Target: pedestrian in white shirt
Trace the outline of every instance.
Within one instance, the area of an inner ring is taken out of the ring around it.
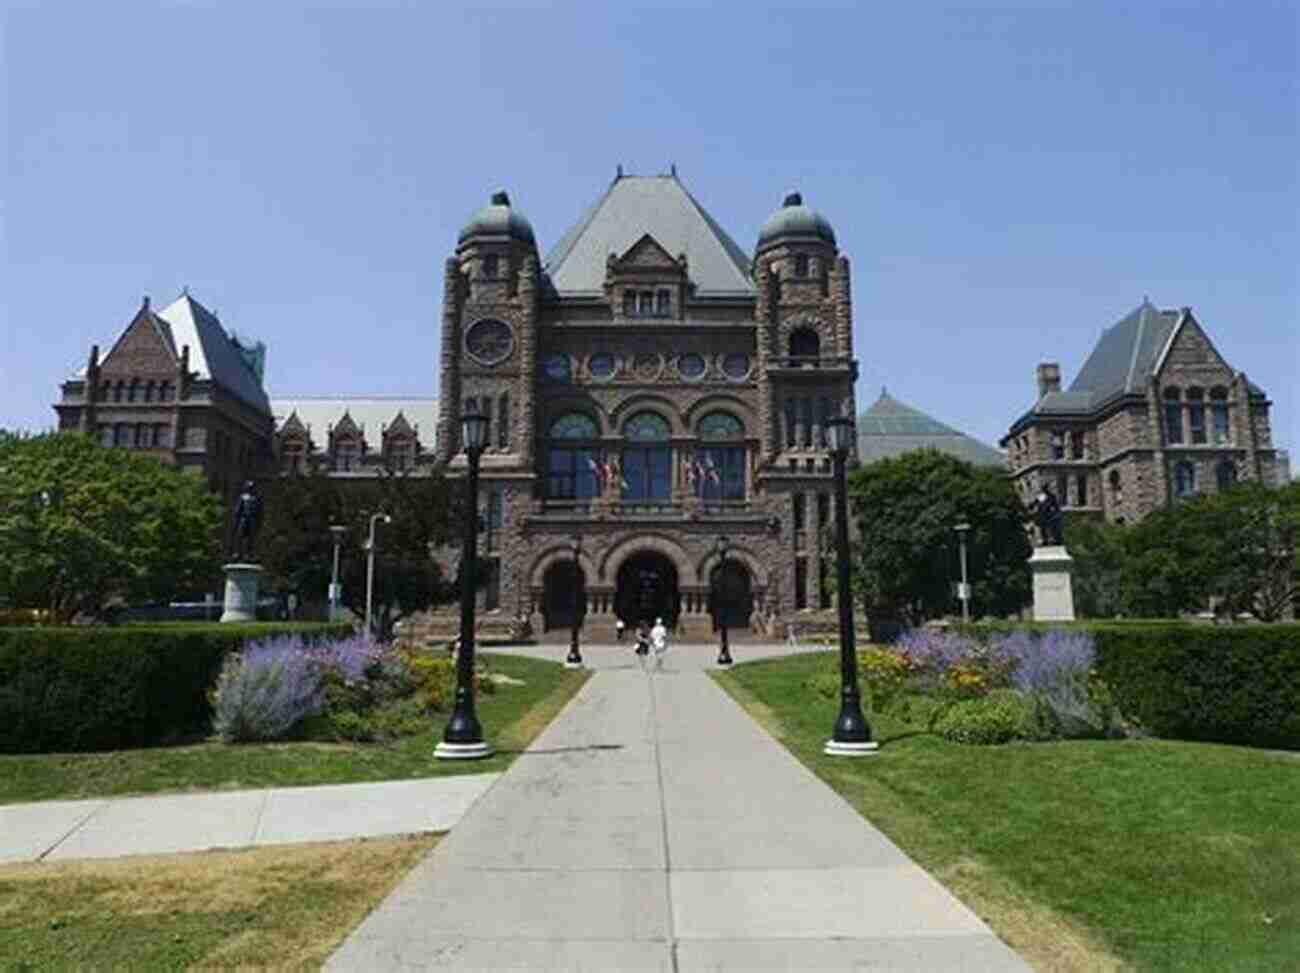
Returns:
[[[656,670],[662,670],[664,657],[668,649],[668,632],[661,618],[656,618],[656,622],[650,633],[651,644],[654,656]]]

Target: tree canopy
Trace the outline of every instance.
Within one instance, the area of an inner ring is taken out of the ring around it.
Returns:
[[[1081,612],[1092,615],[1135,615],[1158,617],[1207,610],[1213,597],[1218,612],[1235,616],[1247,612],[1267,622],[1284,617],[1289,606],[1295,607],[1300,586],[1300,484],[1292,483],[1277,490],[1249,480],[1217,493],[1175,503],[1130,526],[1074,522],[1067,527],[1067,544],[1076,561],[1075,577]]]
[[[954,586],[961,579],[954,526],[964,521],[972,526],[967,541],[968,577],[972,585],[972,611],[977,614],[1008,614],[1020,610],[1029,599],[1030,585],[1027,561],[1032,549],[1025,528],[1026,511],[1003,471],[979,467],[935,450],[919,450],[869,464],[850,474],[849,488],[852,513],[858,526],[855,557],[855,590],[867,613],[916,623],[951,612],[956,604]]]
[[[79,612],[97,613],[115,595],[132,602],[165,600],[208,587],[219,572],[221,506],[199,477],[132,452],[107,448],[78,433],[59,433],[29,436],[0,433],[0,606],[48,609],[56,621],[68,621]]]
[[[332,575],[334,542],[329,526],[340,525],[347,529],[340,546],[340,575],[343,604],[359,616],[365,614],[366,550],[371,514],[387,513],[392,523],[377,523],[374,583],[374,611],[379,629],[387,633],[401,617],[450,599],[456,593],[434,556],[435,549],[447,543],[461,505],[442,476],[412,477],[392,473],[376,479],[332,479],[321,473],[275,479],[263,490],[264,512],[256,552],[273,588],[313,599],[325,597]]]

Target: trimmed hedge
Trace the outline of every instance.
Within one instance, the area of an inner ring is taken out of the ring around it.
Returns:
[[[207,730],[212,711],[207,697],[225,656],[249,639],[302,631],[323,637],[345,634],[350,625],[254,623],[250,624],[168,624],[91,627],[0,628],[0,752],[17,753],[103,750],[148,745]]]
[[[1177,739],[1300,750],[1300,624],[1222,626],[1171,622],[1095,622],[1063,626],[1087,630],[1097,642],[1097,668],[1111,690],[1121,713],[1155,736]],[[972,634],[1023,627],[1042,629],[1058,626],[1038,625],[971,626]]]

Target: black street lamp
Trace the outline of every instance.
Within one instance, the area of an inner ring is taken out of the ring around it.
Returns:
[[[718,557],[719,561],[715,576],[714,601],[720,633],[720,648],[717,664],[721,666],[729,666],[734,663],[730,653],[726,614],[725,591],[726,580],[725,567],[729,541],[726,535],[719,535],[717,542]]]
[[[960,554],[961,579],[958,590],[960,599],[962,603],[962,616],[964,624],[969,624],[970,618],[969,608],[970,596],[970,588],[967,571],[967,537],[972,528],[970,523],[965,522],[954,525],[953,530],[958,534]]]
[[[454,708],[441,741],[435,749],[435,757],[446,759],[472,759],[490,756],[494,749],[484,741],[481,726],[476,715],[473,689],[474,661],[475,578],[477,565],[478,501],[479,462],[487,440],[490,420],[484,416],[473,412],[462,416],[462,439],[468,462],[466,489],[467,510],[464,522],[461,574],[461,626]]]
[[[583,662],[579,648],[580,604],[581,572],[580,559],[582,538],[580,534],[575,532],[571,543],[574,559],[573,596],[572,605],[573,611],[569,652],[565,661],[565,668],[582,668]]]
[[[825,425],[834,464],[836,505],[835,518],[838,585],[841,685],[841,708],[830,738],[823,750],[827,755],[860,756],[872,754],[878,750],[878,744],[872,740],[870,728],[862,712],[858,680],[856,650],[849,576],[850,560],[848,536],[846,465],[854,434],[853,422],[843,416],[828,419]]]

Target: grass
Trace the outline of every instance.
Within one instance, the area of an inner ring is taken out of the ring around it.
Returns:
[[[115,969],[176,969],[188,967],[316,968],[437,840],[433,834],[389,839],[59,864],[29,864],[0,867],[0,968],[7,970]]]
[[[839,705],[804,688],[807,679],[836,665],[827,655],[752,662],[717,676],[720,683],[806,765],[957,894],[1039,969],[1107,969],[1261,971],[1299,968],[1300,941],[1300,755],[1208,744],[1155,740],[1079,741],[982,747],[952,744],[888,714],[869,716],[881,750],[875,757],[851,760],[821,754]]]
[[[427,732],[402,738],[389,745],[303,742],[229,745],[214,741],[191,745],[96,753],[0,756],[0,803],[207,790],[262,788],[417,778],[504,770],[579,689],[588,675],[585,671],[567,670],[557,663],[516,656],[485,654],[491,671],[522,681],[523,685],[499,685],[495,694],[477,696],[477,710],[486,738],[498,749],[494,757],[473,761],[438,761],[432,755],[448,720],[445,712],[432,718]]]

